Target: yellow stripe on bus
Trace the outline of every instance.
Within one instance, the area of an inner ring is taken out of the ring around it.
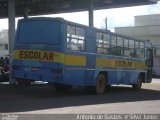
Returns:
[[[66,65],[70,65],[75,66],[73,65],[82,66],[86,66],[86,57],[84,56],[67,55],[66,54],[64,58],[64,53],[57,52],[51,51],[46,51],[30,50],[15,50],[13,53],[13,59],[22,60],[34,60],[46,62],[54,62],[61,63]]]
[[[110,67],[110,59],[104,58],[97,58],[96,61],[96,66],[101,67]]]
[[[67,55],[65,56],[65,60],[64,64],[66,65],[70,65],[75,66],[73,65],[77,66],[75,65],[80,66],[86,66],[86,57],[84,56],[79,56],[71,55]]]
[[[24,60],[34,60],[48,62],[53,62],[64,63],[64,54],[59,52],[50,51],[46,51],[30,50],[17,50],[13,52],[13,59]]]
[[[146,62],[135,62],[135,64],[134,68],[143,68],[147,69],[147,67],[145,63]]]
[[[13,59],[22,60],[34,60],[46,62],[54,62],[61,63],[65,65],[76,66],[86,66],[86,56],[70,55],[64,55],[64,53],[52,51],[47,51],[29,50],[15,50],[13,53]],[[145,62],[132,61],[128,60],[119,60],[107,58],[96,58],[96,66],[99,67],[104,67],[121,68],[147,68]]]
[[[99,67],[105,67],[120,68],[147,68],[146,64],[145,63],[145,62],[132,61],[128,60],[118,60],[106,58],[97,58],[96,61],[96,66]]]

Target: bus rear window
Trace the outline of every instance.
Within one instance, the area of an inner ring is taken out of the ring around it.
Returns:
[[[19,43],[30,44],[58,44],[60,37],[60,32],[61,24],[60,22],[41,20],[34,20],[30,21],[26,21],[20,22],[19,32],[18,35],[18,39]]]

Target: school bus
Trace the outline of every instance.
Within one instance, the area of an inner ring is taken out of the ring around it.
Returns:
[[[61,18],[51,18],[40,17],[34,18],[23,19],[19,20],[17,29],[13,55],[12,78],[16,79],[18,83],[29,83],[35,81],[43,81],[54,84],[56,89],[60,90],[65,89],[69,89],[73,86],[81,86],[94,89],[97,94],[103,94],[107,86],[118,84],[132,85],[133,88],[137,90],[141,88],[142,83],[150,83],[152,80],[152,44],[148,41],[143,41],[139,40],[126,36],[118,34],[112,32],[91,27],[67,21]]]

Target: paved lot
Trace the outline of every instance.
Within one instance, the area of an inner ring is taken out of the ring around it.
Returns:
[[[40,113],[47,114],[69,114],[73,113],[77,114],[82,113],[118,113],[159,113],[160,115],[160,79],[153,79],[153,82],[150,84],[143,84],[143,89],[140,91],[133,91],[130,86],[114,86],[107,91],[104,95],[91,95],[87,94],[83,88],[73,88],[73,90],[69,93],[57,93],[53,86],[30,86],[28,87],[16,86],[0,85],[0,113],[31,113],[42,114]]]

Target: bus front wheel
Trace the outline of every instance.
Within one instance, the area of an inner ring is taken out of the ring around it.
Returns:
[[[142,76],[139,76],[137,84],[133,84],[132,87],[134,90],[140,90],[142,86]]]
[[[96,83],[95,90],[96,94],[100,94],[98,95],[103,94],[104,94],[106,87],[106,76],[103,74],[99,74],[97,78]]]

